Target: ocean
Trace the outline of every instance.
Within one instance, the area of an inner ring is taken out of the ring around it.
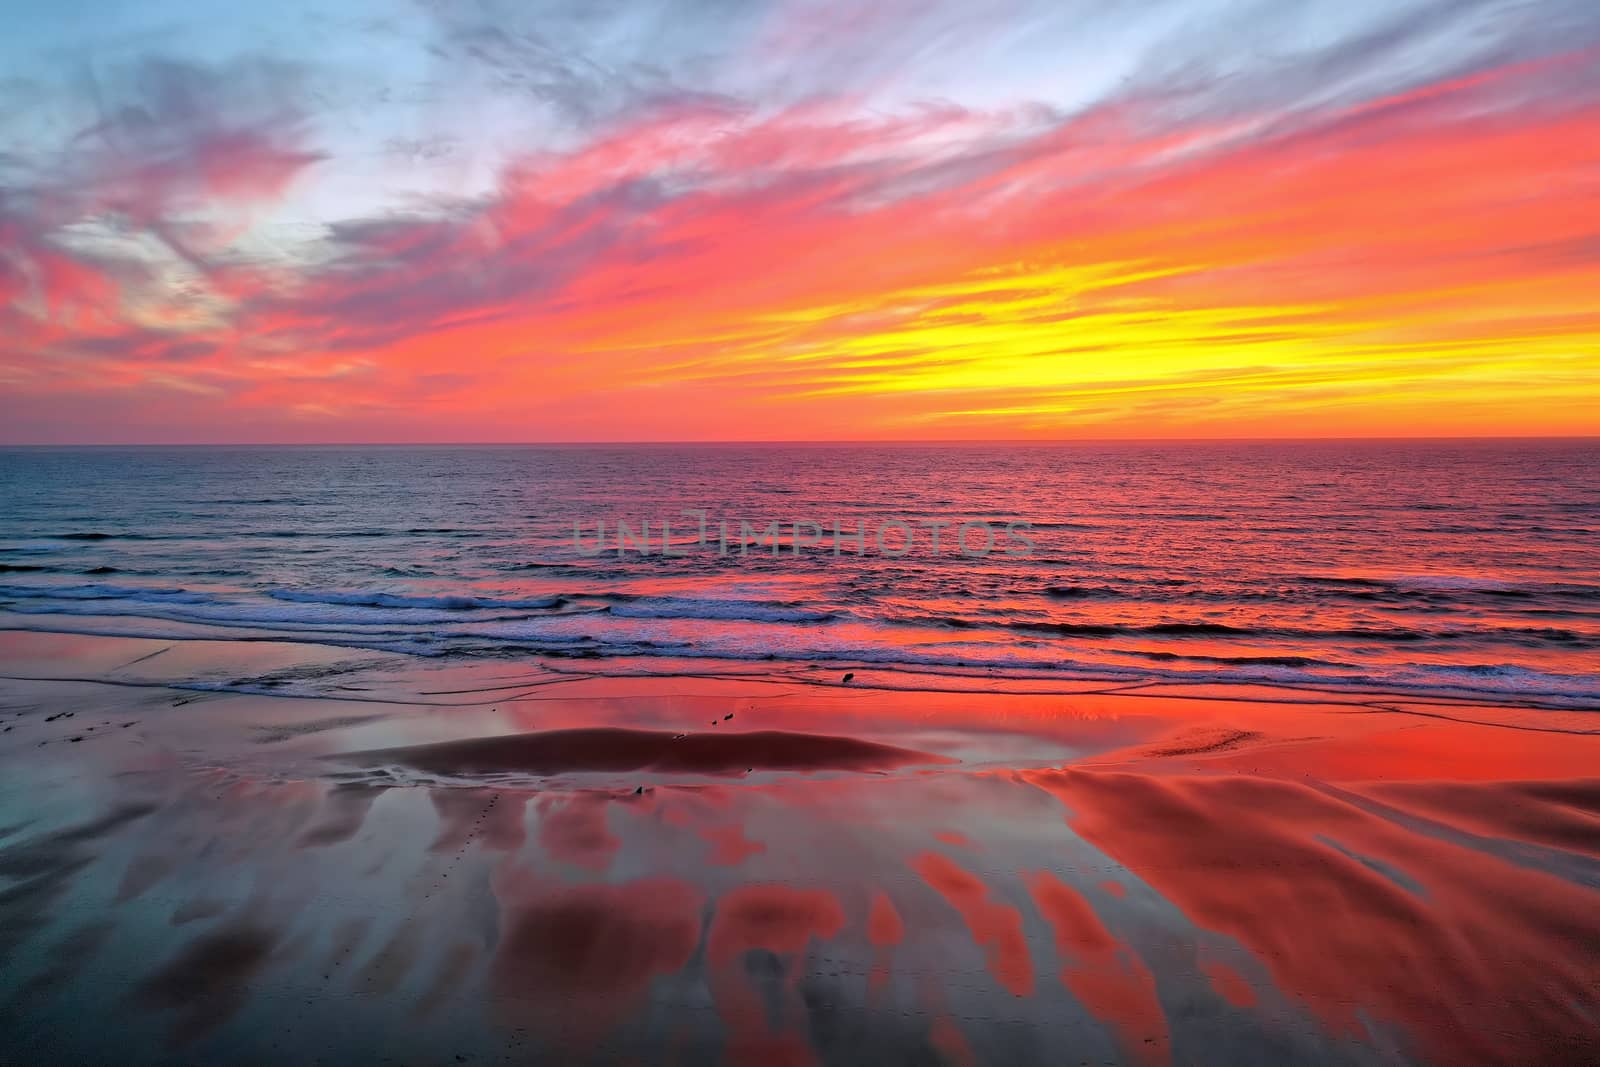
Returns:
[[[1538,706],[1581,707],[1600,702],[1600,441],[1487,440],[925,445],[735,445],[11,448],[0,453],[0,628],[188,639],[289,640],[437,657],[583,658],[591,669],[688,671],[696,661],[788,661],[935,674],[1008,675],[1126,683],[1253,683],[1326,689],[1484,697]]]

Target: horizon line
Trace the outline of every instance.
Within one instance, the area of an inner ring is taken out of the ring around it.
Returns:
[[[938,438],[700,439],[613,439],[428,441],[402,440],[285,442],[281,441],[243,441],[0,442],[0,449],[237,448],[401,448],[539,447],[558,448],[604,447],[655,447],[708,446],[729,447],[835,446],[955,446],[1000,445],[1045,446],[1115,444],[1386,442],[1600,441],[1600,433],[1590,434],[1377,435],[1267,436],[1072,437],[1068,438]]]

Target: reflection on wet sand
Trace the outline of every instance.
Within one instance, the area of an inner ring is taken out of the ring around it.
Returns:
[[[683,880],[643,879],[620,884],[548,885],[526,872],[508,872],[497,881],[496,894],[501,903],[503,928],[493,961],[491,981],[503,1020],[574,1026],[584,1038],[593,1040],[624,1019],[644,1001],[654,977],[675,974],[689,962],[699,944],[703,895]]]
[[[1426,713],[1287,693],[1277,702],[1207,693],[1060,697],[987,693],[823,692],[780,679],[661,679],[538,687],[535,701],[489,676],[330,675],[381,693],[353,710],[322,695],[260,696],[104,685],[57,663],[63,681],[4,681],[10,732],[0,747],[0,1058],[32,1062],[474,1062],[967,1063],[1592,1062],[1600,1043],[1600,780],[1590,775],[1600,743],[1579,713],[1432,707]],[[48,715],[71,710],[78,725],[139,721],[75,745]],[[85,639],[84,654],[125,663],[142,643]],[[450,688],[459,700],[443,708],[419,694]]]
[[[398,765],[453,778],[509,773],[549,776],[566,773],[647,771],[666,773],[722,775],[754,770],[799,771],[838,770],[881,771],[909,765],[952,763],[945,757],[858,739],[781,731],[721,733],[675,733],[615,728],[590,728],[488,737],[344,755],[336,758],[363,767]]]
[[[1063,964],[1060,979],[1093,1014],[1118,1029],[1125,1055],[1132,1061],[1158,1063],[1171,1061],[1167,1025],[1158,997],[1154,979],[1143,962],[1106,929],[1086,897],[1051,872],[1040,871],[1029,880],[1034,902],[1053,930],[1057,952]]]
[[[1278,780],[1049,771],[1030,774],[1029,780],[1060,797],[1072,812],[1073,829],[1137,876],[1198,926],[1234,937],[1262,963],[1280,988],[1290,991],[1337,1032],[1362,1033],[1375,1021],[1408,1036],[1411,1051],[1443,1064],[1489,1059],[1536,1063],[1578,1054],[1595,1035],[1594,976],[1600,973],[1600,941],[1595,940],[1595,890],[1600,887],[1600,865],[1573,857],[1494,848],[1498,838],[1483,839],[1446,825],[1397,818],[1354,792]],[[1600,788],[1572,792],[1589,813],[1600,812]],[[1496,1034],[1493,1049],[1483,1047],[1485,1034]]]
[[[174,1016],[173,1044],[184,1045],[231,1018],[241,1008],[249,991],[249,978],[269,960],[278,935],[274,931],[249,925],[246,920],[195,938],[135,988],[134,1000],[141,1005],[165,1010]]]

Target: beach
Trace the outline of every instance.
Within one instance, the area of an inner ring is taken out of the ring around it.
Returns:
[[[1136,1067],[1600,1067],[1600,0],[850,2],[846,0],[309,0],[284,6],[15,0],[0,45],[0,625],[0,1066]]]
[[[1238,684],[1133,683],[942,674],[798,662],[451,660],[269,640],[170,640],[11,630],[0,633],[0,1017],[18,1062],[1155,1063],[1584,1062],[1600,1036],[1600,742],[1590,711],[1471,699]]]

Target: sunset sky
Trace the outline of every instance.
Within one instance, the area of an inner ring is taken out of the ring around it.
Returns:
[[[1207,0],[877,0],[576,0],[553,3],[364,0],[258,5],[10,0],[0,58],[0,438],[14,443],[920,439],[1600,433],[1600,5],[1593,0],[1246,2]]]

